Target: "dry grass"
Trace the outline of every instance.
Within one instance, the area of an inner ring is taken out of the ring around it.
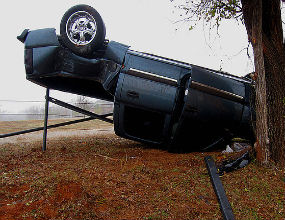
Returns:
[[[219,156],[220,152],[212,152],[206,153],[196,152],[185,154],[172,154],[165,151],[120,138],[112,133],[105,132],[86,135],[82,134],[74,136],[56,136],[48,139],[48,149],[46,153],[41,153],[41,140],[34,139],[24,142],[0,143],[0,219],[134,219],[222,219],[218,203],[209,178],[203,159],[206,155]],[[249,166],[234,172],[225,174],[222,179],[228,198],[232,205],[236,219],[284,219],[285,213],[284,208],[285,194],[284,171],[274,167],[268,168],[261,168],[253,161]],[[110,127],[104,123],[100,125],[96,121],[77,125],[72,128],[65,128],[68,133],[79,129],[94,129],[98,128],[109,131]],[[36,121],[24,126],[25,122],[19,122],[19,127],[38,126]],[[55,133],[63,130],[55,129]],[[17,127],[17,122],[12,126]]]

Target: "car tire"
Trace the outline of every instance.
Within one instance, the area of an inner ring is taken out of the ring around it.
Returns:
[[[60,33],[61,39],[64,45],[78,55],[88,57],[94,53],[98,49],[103,45],[105,39],[106,31],[104,23],[99,13],[95,9],[90,6],[81,4],[74,6],[67,11],[63,16],[60,25]]]

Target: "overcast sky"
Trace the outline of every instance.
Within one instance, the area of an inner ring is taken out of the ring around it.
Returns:
[[[25,107],[23,103],[15,103],[3,102],[2,100],[44,100],[45,89],[26,80],[23,60],[24,46],[21,42],[17,41],[16,36],[20,34],[25,28],[34,29],[53,27],[59,32],[59,26],[62,15],[72,6],[78,4],[88,4],[94,7],[101,15],[105,23],[107,32],[106,38],[130,45],[133,49],[167,57],[210,68],[222,70],[240,76],[244,75],[253,70],[253,67],[246,54],[246,50],[241,50],[247,46],[247,36],[244,27],[233,21],[224,23],[220,28],[220,38],[213,32],[210,34],[202,24],[193,30],[189,31],[189,25],[180,22],[174,23],[180,19],[178,13],[173,13],[174,4],[167,0],[94,0],[90,1],[84,0],[80,1],[74,0],[51,0],[47,1],[39,0],[28,0],[24,1],[14,0],[7,1],[5,0],[0,3],[2,9],[0,14],[1,28],[0,40],[1,44],[0,56],[1,60],[0,78],[0,109],[4,109],[8,112],[14,112],[21,110]],[[53,91],[52,95],[59,98],[67,100],[71,98],[70,95]]]

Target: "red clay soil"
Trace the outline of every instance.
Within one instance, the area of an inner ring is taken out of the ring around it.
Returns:
[[[41,142],[30,142],[0,145],[0,220],[38,219],[138,219],[223,219],[204,162],[204,156],[211,155],[216,158],[220,155],[219,151],[206,153],[196,152],[185,154],[171,154],[164,150],[151,148],[147,146],[119,138],[113,134],[99,134],[94,137],[81,137],[53,139],[48,141],[48,149],[45,153],[41,153]],[[285,193],[284,172],[274,167],[268,168],[260,168],[253,162],[249,166],[234,172],[225,174],[222,178],[223,183],[237,219],[284,219],[284,197]]]

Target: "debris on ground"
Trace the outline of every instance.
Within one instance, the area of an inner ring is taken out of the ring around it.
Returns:
[[[223,156],[219,157],[218,158],[216,162],[218,171],[220,176],[224,174],[226,172],[230,172],[244,167],[250,163],[250,162],[254,157],[254,149],[250,144],[246,143],[232,142],[231,146],[227,145],[225,150],[223,151],[222,152]]]

